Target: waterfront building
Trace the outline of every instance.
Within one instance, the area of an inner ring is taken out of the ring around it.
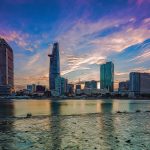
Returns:
[[[145,73],[135,72],[131,72],[130,75],[130,92],[134,93],[133,94],[133,95],[138,96],[142,94],[150,94],[150,73]]]
[[[91,80],[93,81],[86,81],[85,84],[84,88],[87,89],[97,89],[97,81]]]
[[[59,45],[57,42],[53,44],[53,47],[52,54],[47,56],[51,57],[50,58],[50,62],[49,75],[49,89],[51,90],[55,90],[55,78],[59,76],[60,76],[60,65],[59,50]]]
[[[81,85],[79,84],[76,85],[76,90],[81,90]]]
[[[12,49],[7,43],[4,39],[0,38],[0,95],[7,95],[11,94],[12,89],[13,91],[14,85],[14,64],[13,59],[14,59],[13,55],[13,51]]]
[[[100,85],[101,89],[106,89],[110,92],[113,92],[114,88],[114,64],[111,62],[106,62],[106,64],[102,64],[100,67]]]
[[[46,89],[47,88],[43,85],[37,85],[36,88],[36,93],[44,93]]]
[[[36,90],[36,85],[34,84],[30,84],[32,85],[27,85],[27,89],[30,93],[34,93]]]
[[[68,84],[67,87],[67,92],[69,95],[73,95],[74,93],[74,84]]]
[[[67,88],[68,80],[62,77],[61,78],[61,95],[66,95],[67,91]]]
[[[60,96],[61,94],[61,77],[59,76],[58,75],[55,79],[55,90],[52,91],[55,91],[55,96]]]
[[[67,88],[68,80],[62,77],[58,76],[55,78],[55,90],[56,96],[64,96],[67,92]]]
[[[121,81],[123,82],[119,82],[119,86],[118,91],[121,92],[127,92],[129,89],[129,81]]]

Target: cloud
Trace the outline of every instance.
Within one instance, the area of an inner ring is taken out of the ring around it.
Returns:
[[[141,52],[143,53],[130,60],[131,61],[133,61],[137,63],[141,63],[147,61],[149,61],[150,59],[150,49],[147,50],[143,52]]]
[[[142,72],[146,73],[150,73],[150,69],[143,67],[137,67],[139,68],[134,68],[129,71],[134,72],[141,72],[144,73]]]
[[[22,33],[21,31],[10,31],[4,32],[0,31],[0,37],[4,38],[7,42],[12,42],[17,43],[15,44],[22,48],[26,50],[32,51],[33,49],[30,48],[30,44],[28,40],[29,36],[29,34]]]
[[[146,39],[150,37],[150,32],[148,24],[148,19],[141,22],[139,26],[135,27],[136,19],[135,17],[124,17],[123,19],[113,18],[104,17],[95,22],[85,21],[78,20],[75,24],[64,33],[59,35],[56,39],[60,42],[60,46],[62,50],[63,48],[62,69],[62,74],[69,74],[72,72],[80,70],[87,68],[93,70],[95,73],[95,71],[91,65],[98,65],[105,62],[107,59],[108,61],[109,56],[119,53],[123,52],[124,50],[125,49],[135,44],[140,43],[141,43]],[[105,31],[105,36],[103,36],[104,31]],[[110,32],[106,32],[107,30]],[[99,69],[98,66],[97,69]],[[101,35],[99,36],[96,35]]]
[[[121,76],[128,75],[130,73],[128,72],[115,72],[116,77],[117,76]]]
[[[39,53],[33,56],[32,57],[28,63],[27,62],[27,67],[28,67],[32,66],[33,68],[32,64],[33,65],[38,62],[40,58],[40,54]]]

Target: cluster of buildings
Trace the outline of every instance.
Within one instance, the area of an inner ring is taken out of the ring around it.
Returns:
[[[50,59],[49,76],[49,87],[47,90],[46,86],[40,85],[30,84],[32,85],[27,85],[27,88],[18,92],[28,95],[35,94],[45,94],[45,92],[47,96],[59,97],[62,96],[74,96],[79,95],[79,96],[83,95],[88,96],[99,96],[108,94],[112,95],[115,93],[114,90],[114,66],[113,62],[107,62],[103,64],[100,65],[100,81],[96,81],[94,80],[90,81],[86,81],[84,82],[84,86],[81,86],[81,83],[75,84],[68,83],[68,80],[61,76],[60,71],[60,64],[59,47],[59,43],[57,42],[53,44],[52,54],[48,55]],[[7,43],[4,39],[0,38],[0,96],[5,95],[9,95],[14,92],[14,68],[13,51],[12,49]],[[129,75],[129,80],[127,81],[120,82],[117,94],[130,96],[133,97],[148,95],[150,96],[150,73],[131,72]],[[100,82],[100,90],[98,87],[98,82]]]
[[[127,81],[121,82],[120,81],[118,90],[120,94],[126,94],[130,96],[131,97],[135,97],[142,96],[142,97],[146,96],[150,96],[150,73],[145,73],[135,72],[131,72],[129,75],[129,80]]]

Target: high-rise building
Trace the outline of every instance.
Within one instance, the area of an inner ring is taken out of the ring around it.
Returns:
[[[55,78],[55,89],[57,96],[65,95],[67,92],[67,88],[68,80],[62,77],[58,76]]]
[[[62,77],[61,80],[61,95],[66,95],[67,91],[67,88],[68,80]]]
[[[55,94],[56,92],[55,96],[61,96],[61,77],[59,76],[58,75],[55,79]]]
[[[135,72],[131,72],[130,75],[130,92],[134,93],[134,95],[146,94],[150,94],[150,73],[143,73]]]
[[[3,95],[3,94],[6,95],[10,94],[11,89],[15,88],[14,87],[14,70],[13,55],[13,51],[12,49],[7,43],[4,39],[0,38],[0,94]]]
[[[106,89],[110,92],[113,92],[114,88],[114,64],[111,62],[106,62],[106,64],[102,64],[100,67],[100,85],[101,89]]]
[[[59,50],[59,45],[57,42],[53,44],[53,47],[52,54],[47,56],[51,57],[50,58],[50,62],[49,77],[49,86],[50,90],[55,90],[55,78],[59,76],[60,76],[60,65]]]
[[[73,95],[74,93],[74,84],[68,84],[67,87],[67,92],[69,95]]]
[[[86,81],[85,83],[85,87],[83,88],[88,89],[97,89],[97,81],[91,80],[93,81]]]

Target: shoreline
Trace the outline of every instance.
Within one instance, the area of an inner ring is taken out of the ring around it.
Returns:
[[[150,97],[138,97],[134,98],[130,97],[132,98],[128,97],[80,97],[76,96],[78,97],[26,97],[28,98],[24,97],[0,97],[0,101],[5,100],[150,100]]]

